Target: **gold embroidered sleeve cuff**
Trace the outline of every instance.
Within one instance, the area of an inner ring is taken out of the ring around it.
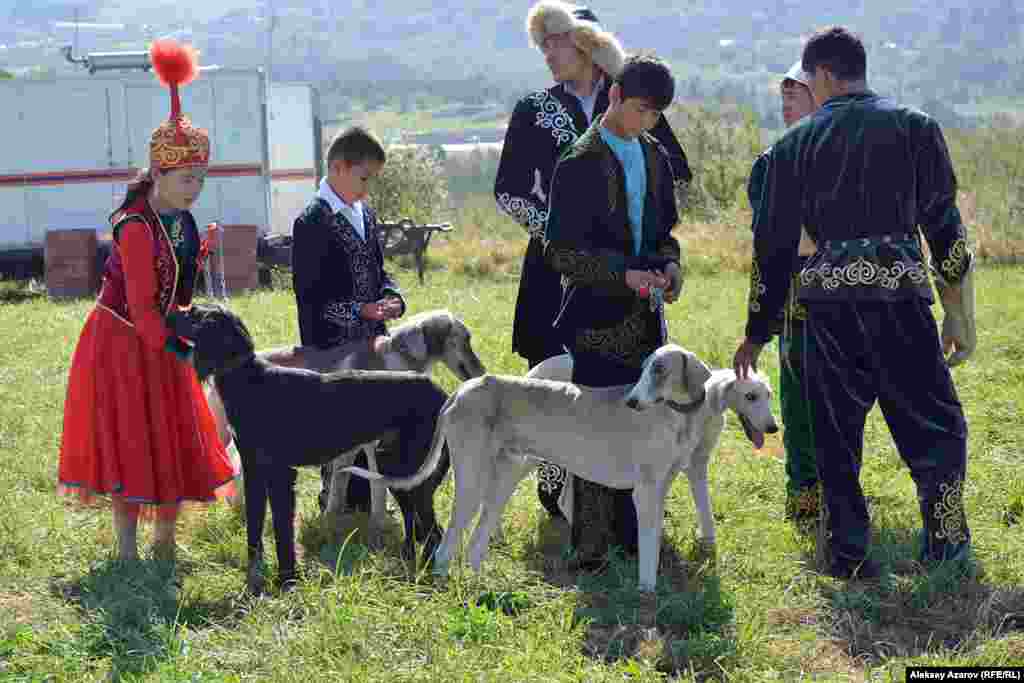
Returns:
[[[521,225],[526,228],[530,237],[543,237],[548,211],[540,208],[533,202],[526,198],[513,196],[506,192],[497,195],[497,201],[499,208]]]
[[[567,277],[573,284],[590,285],[608,283],[625,282],[625,261],[623,256],[618,254],[601,254],[572,248],[547,242],[545,246],[545,257],[551,268]]]

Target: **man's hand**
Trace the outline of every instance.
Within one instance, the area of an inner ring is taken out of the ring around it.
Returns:
[[[625,274],[625,280],[627,287],[637,292],[643,296],[643,290],[649,291],[653,288],[665,289],[669,284],[669,279],[665,276],[655,271],[631,270],[627,270]]]
[[[941,336],[942,349],[949,367],[953,367],[967,360],[974,352],[977,344],[975,316],[975,299],[973,283],[973,265],[958,285],[949,285],[937,279],[936,283],[945,316],[942,323]]]
[[[387,319],[396,319],[402,316],[404,309],[403,302],[397,297],[393,296],[389,296],[382,299],[379,303],[383,304]]]
[[[738,379],[747,379],[751,372],[757,372],[757,362],[760,354],[763,348],[763,344],[758,344],[746,339],[738,348],[734,356],[733,367]]]
[[[396,297],[386,297],[375,302],[363,304],[360,308],[360,316],[364,319],[368,320],[381,321],[394,319],[400,317],[403,311],[401,300]]]
[[[676,301],[680,295],[683,284],[682,274],[679,265],[674,262],[669,262],[663,274],[669,279],[670,283],[665,292],[665,303],[672,303]]]

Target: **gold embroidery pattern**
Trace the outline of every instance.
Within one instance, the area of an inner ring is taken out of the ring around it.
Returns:
[[[164,169],[195,165],[207,165],[210,157],[210,142],[207,130],[194,127],[186,116],[182,115],[176,120],[165,121],[153,132],[150,143],[150,157],[152,165]]]
[[[516,221],[527,228],[530,237],[543,237],[548,214],[546,210],[538,209],[532,201],[518,196],[513,196],[506,192],[498,195],[497,200],[500,207]]]
[[[583,251],[559,247],[548,247],[551,252],[550,261],[554,269],[566,275],[573,281],[584,284],[589,284],[601,282],[614,282],[622,279],[622,275],[611,270],[604,258]]]
[[[800,277],[799,272],[793,274],[786,313],[790,320],[796,320],[805,321],[807,318],[807,311],[805,306],[797,301],[797,292],[800,285]]]
[[[595,329],[583,329],[576,336],[577,347],[583,351],[589,351],[611,359],[628,367],[640,367],[645,359],[657,348],[658,340],[650,336],[646,318],[650,313],[645,302],[644,308],[632,314],[620,323],[612,327]]]
[[[825,262],[813,268],[806,268],[800,272],[800,283],[805,286],[813,286],[816,280],[820,280],[821,287],[826,290],[834,290],[842,286],[867,286],[878,285],[891,290],[897,289],[902,279],[906,277],[916,284],[927,283],[927,272],[923,264],[918,262],[898,260],[893,262],[889,267],[884,267],[860,257],[856,260],[844,266],[834,266]]]
[[[944,483],[939,486],[941,496],[934,506],[933,516],[938,521],[939,527],[935,534],[937,539],[942,539],[955,544],[967,542],[966,521],[963,506],[963,480],[959,479],[950,484]]]
[[[540,91],[529,96],[537,109],[535,120],[535,125],[544,129],[550,129],[557,145],[562,145],[574,142],[579,137],[572,117],[559,100],[546,91]]]
[[[751,283],[749,297],[749,311],[756,313],[761,312],[760,298],[766,293],[766,287],[762,281],[760,268],[756,258],[752,261],[751,278]]]
[[[546,462],[540,462],[537,471],[537,475],[540,489],[549,494],[553,494],[560,490],[565,484],[567,479],[567,470],[557,465]]]
[[[947,256],[941,263],[941,269],[949,282],[957,282],[965,270],[971,256],[965,237],[962,236],[957,238],[951,246]]]

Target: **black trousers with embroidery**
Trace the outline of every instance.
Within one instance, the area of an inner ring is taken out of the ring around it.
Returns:
[[[544,464],[539,467],[537,472],[538,476],[537,495],[542,505],[551,516],[557,518],[565,518],[559,507],[558,502],[564,488],[567,474],[565,469],[556,465]],[[553,353],[540,357],[528,359],[528,369],[531,370],[545,360],[550,357],[564,353],[563,349],[560,353]]]
[[[822,485],[832,562],[858,563],[866,557],[870,534],[868,513],[859,478],[866,417],[877,400],[900,455],[909,468],[917,488],[925,535],[923,559],[927,561],[950,559],[964,555],[971,539],[961,498],[966,471],[966,419],[944,359],[937,325],[927,302],[917,299],[897,302],[867,301],[807,302],[804,390],[811,405],[817,467]]]
[[[574,485],[573,506],[572,545],[582,560],[591,561],[604,557],[612,545],[620,546],[627,554],[635,555],[638,551],[638,523],[635,505],[632,497],[633,489],[614,489],[577,476],[573,478]],[[634,384],[640,377],[642,369],[613,363],[603,356],[574,349],[572,382],[586,386],[601,387]]]

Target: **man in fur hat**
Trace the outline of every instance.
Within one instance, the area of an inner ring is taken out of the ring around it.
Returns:
[[[811,532],[818,520],[819,499],[817,470],[811,435],[810,408],[801,385],[803,361],[805,308],[795,302],[795,294],[800,283],[795,282],[791,287],[778,332],[779,338],[780,374],[779,393],[784,429],[783,437],[786,456],[787,493],[785,510],[786,518],[792,521],[800,531]],[[810,76],[802,70],[802,64],[799,59],[784,76],[780,84],[783,121],[788,129],[817,108],[808,84]],[[768,148],[754,163],[748,183],[748,195],[756,224],[766,172],[770,162],[772,149]],[[799,260],[797,272],[815,250],[815,245],[803,228],[798,251]]]
[[[620,73],[626,54],[616,37],[602,28],[592,10],[557,0],[540,0],[530,9],[525,24],[531,43],[542,52],[556,85],[530,93],[517,103],[508,125],[494,190],[498,206],[526,229],[530,238],[523,262],[513,330],[513,351],[526,359],[530,369],[549,357],[566,352],[551,330],[562,296],[561,277],[544,262],[543,238],[549,205],[548,194],[557,158],[589,128],[592,121],[607,110],[612,79]],[[685,186],[693,178],[685,155],[663,115],[651,131],[670,161],[676,187]],[[562,468],[543,464],[538,470],[538,495],[545,508],[556,518],[570,506],[565,499],[560,510],[559,501],[569,476]]]

